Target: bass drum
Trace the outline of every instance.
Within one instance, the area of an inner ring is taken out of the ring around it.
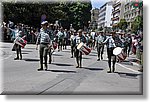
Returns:
[[[117,47],[113,50],[113,54],[117,56],[121,61],[124,61],[126,59],[127,55],[124,53],[122,48],[121,47]]]

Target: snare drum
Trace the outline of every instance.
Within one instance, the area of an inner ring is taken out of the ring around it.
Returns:
[[[81,54],[88,55],[91,51],[92,50],[88,47],[82,42],[77,46],[77,49],[81,52],[83,53]]]
[[[122,48],[121,47],[117,47],[113,50],[113,54],[117,56],[120,60],[124,61],[126,59],[127,55],[124,53]]]
[[[23,48],[24,48],[27,43],[27,41],[20,37],[18,37],[14,40],[14,44],[15,43],[19,45]]]

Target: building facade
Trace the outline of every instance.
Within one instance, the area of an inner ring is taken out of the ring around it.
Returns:
[[[90,25],[89,25],[91,29],[96,29],[98,24],[98,20],[99,10],[98,8],[95,8],[91,10],[91,20]],[[86,16],[86,15],[85,14],[85,16]]]
[[[132,1],[134,0],[126,0],[125,3],[124,17],[124,20],[125,18],[128,23],[128,29],[131,29],[131,25],[134,20],[137,16],[142,16],[143,14],[143,8],[134,8],[132,4]]]
[[[113,5],[112,16],[112,20],[111,18],[112,22],[112,26],[117,26],[117,25],[120,21],[120,20],[124,18],[124,10],[125,4],[124,0],[113,0]]]
[[[98,28],[103,27],[101,28],[107,27],[111,27],[111,23],[112,23],[111,19],[112,15],[112,11],[113,7],[111,6],[113,6],[113,2],[111,1],[104,4],[104,5],[100,7],[99,14],[98,18],[99,16],[98,21]]]

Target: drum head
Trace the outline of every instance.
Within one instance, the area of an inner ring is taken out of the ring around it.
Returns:
[[[81,49],[81,48],[84,44],[81,42],[77,47],[78,50]]]
[[[116,47],[113,51],[114,56],[115,55],[119,55],[122,51],[122,48],[120,47]]]

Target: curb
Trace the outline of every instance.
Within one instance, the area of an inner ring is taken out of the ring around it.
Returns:
[[[139,64],[135,62],[131,62],[133,66],[135,66],[141,68],[142,68],[142,65]]]

